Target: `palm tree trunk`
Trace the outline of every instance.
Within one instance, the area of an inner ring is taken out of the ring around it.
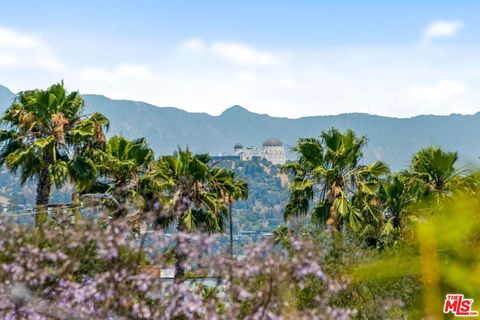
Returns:
[[[338,225],[337,212],[334,207],[334,204],[332,204],[329,210],[329,217],[327,221],[327,226],[328,224],[330,231],[333,233],[331,234],[336,234],[338,231]]]
[[[400,229],[400,219],[398,215],[396,214],[395,213],[392,219],[392,224],[393,228],[398,229]]]
[[[79,193],[77,192],[73,192],[71,196],[72,200],[73,209],[74,219],[75,223],[77,223],[81,220],[81,216],[80,205],[81,205]]]
[[[230,203],[229,206],[229,229],[230,235],[229,233],[230,239],[230,243],[229,252],[231,257],[233,257],[233,228],[232,213],[233,213],[232,209],[232,205]]]
[[[176,282],[180,282],[184,280],[185,274],[185,265],[187,258],[187,257],[186,253],[182,249],[183,245],[179,245],[178,241],[175,248],[174,256],[175,254],[175,268],[174,281]],[[184,232],[186,229],[182,220],[182,216],[178,218],[177,227],[177,233]],[[184,241],[183,237],[180,237],[176,239],[182,239],[182,241]]]
[[[48,205],[51,189],[51,181],[47,167],[41,170],[39,176],[37,184],[36,206],[35,225],[38,227],[45,223],[48,217],[46,205]]]
[[[330,188],[330,192],[328,197],[327,200],[328,201],[330,205],[329,212],[329,217],[327,220],[327,224],[332,232],[333,236],[334,235],[338,232],[338,221],[337,212],[335,206],[335,200],[337,199],[336,182],[334,182]]]

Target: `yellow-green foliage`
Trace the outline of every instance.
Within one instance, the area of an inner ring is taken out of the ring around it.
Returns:
[[[395,278],[410,277],[418,278],[422,286],[422,294],[412,306],[421,309],[423,316],[434,319],[441,318],[444,300],[447,293],[458,293],[475,300],[473,307],[479,310],[480,289],[480,200],[470,194],[468,195],[456,195],[451,199],[443,201],[436,211],[426,216],[419,216],[415,225],[415,237],[401,246],[387,250],[372,261],[360,265],[352,271],[354,283],[362,283],[385,282]]]

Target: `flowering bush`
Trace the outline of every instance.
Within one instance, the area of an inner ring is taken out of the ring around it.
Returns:
[[[244,255],[234,258],[219,250],[213,250],[216,241],[207,235],[183,233],[169,236],[161,232],[151,232],[136,237],[125,222],[115,222],[105,228],[85,220],[74,225],[62,222],[47,224],[41,229],[22,227],[3,220],[0,225],[0,317],[8,319],[114,319],[118,318],[147,319],[265,319],[313,318],[318,319],[350,319],[357,311],[331,303],[339,300],[334,298],[348,287],[348,279],[334,279],[322,267],[324,254],[310,242],[292,238],[292,244],[288,250],[275,247],[267,242],[247,248]],[[182,282],[160,277],[161,271],[172,266],[172,248],[184,252],[186,277]],[[304,301],[306,296],[310,299],[308,303]]]

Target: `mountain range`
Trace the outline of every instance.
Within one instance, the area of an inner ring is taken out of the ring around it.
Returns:
[[[270,137],[275,137],[288,146],[294,145],[299,137],[317,137],[321,131],[333,127],[343,130],[351,127],[358,135],[367,135],[368,143],[365,153],[365,161],[384,160],[395,170],[403,169],[407,166],[412,154],[421,147],[429,145],[441,146],[447,150],[458,150],[462,164],[479,164],[480,144],[478,133],[480,126],[480,113],[469,115],[452,114],[447,116],[423,115],[410,118],[394,118],[358,113],[344,114],[328,116],[314,116],[295,119],[274,117],[264,114],[253,113],[240,106],[234,106],[225,110],[220,116],[214,116],[204,113],[191,113],[174,107],[159,107],[147,103],[127,100],[115,100],[99,95],[84,94],[84,98],[87,106],[87,112],[97,111],[106,115],[111,121],[109,135],[120,134],[129,138],[146,137],[157,154],[171,153],[179,147],[187,146],[193,151],[199,153],[207,152],[213,155],[221,153],[232,153],[234,144],[239,142],[246,146],[261,146],[263,141]],[[7,106],[13,101],[15,94],[5,87],[0,85],[0,112],[4,111]]]

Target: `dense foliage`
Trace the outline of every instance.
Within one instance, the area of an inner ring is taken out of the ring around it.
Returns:
[[[233,207],[234,233],[251,233],[272,232],[283,223],[283,213],[288,197],[288,188],[287,190],[288,177],[280,172],[280,167],[272,164],[264,159],[258,158],[254,158],[250,161],[230,160],[224,160],[216,164],[217,165],[231,170],[240,178],[248,183],[249,191],[247,200],[237,202]]]
[[[150,318],[169,319],[177,317],[191,319],[236,319],[241,318],[260,319],[269,318],[312,317],[329,319],[346,318],[355,314],[355,310],[341,307],[335,302],[340,293],[348,286],[348,280],[332,278],[322,266],[323,252],[309,242],[295,240],[293,249],[283,252],[270,250],[267,243],[248,249],[241,260],[233,259],[220,253],[212,253],[211,248],[214,243],[208,236],[199,234],[178,233],[173,241],[166,239],[162,232],[149,233],[148,246],[143,246],[130,234],[128,225],[120,221],[115,222],[105,229],[88,222],[83,222],[72,225],[66,223],[50,225],[41,230],[21,228],[3,221],[0,239],[2,268],[0,269],[1,289],[0,311],[3,318],[74,318],[81,319],[126,317],[131,318]],[[168,254],[173,245],[184,252],[186,261],[196,263],[195,274],[212,277],[209,285],[199,279],[188,282],[176,283],[158,277],[159,270],[169,265]],[[297,290],[302,293],[313,289],[319,295],[315,299],[315,303],[301,302],[292,294]],[[301,311],[296,308],[297,303],[302,303]]]
[[[62,186],[68,178],[79,185],[86,183],[94,178],[96,168],[91,158],[95,149],[100,148],[105,141],[103,130],[108,125],[108,121],[102,114],[96,113],[89,115],[83,115],[84,103],[78,92],[67,93],[62,83],[53,85],[46,90],[32,90],[19,93],[13,104],[6,110],[2,118],[5,129],[0,132],[0,140],[2,147],[0,154],[0,165],[5,165],[13,172],[20,171],[21,182],[25,183],[28,179],[37,178],[36,205],[45,206],[49,202],[52,183],[58,187]],[[45,217],[42,210],[37,210],[37,224],[43,223]]]
[[[18,171],[22,183],[35,178],[36,192],[29,188],[23,194],[36,195],[36,224],[19,224],[20,219],[0,220],[0,316],[9,319],[306,319],[369,319],[440,318],[445,293],[460,293],[479,300],[480,232],[479,172],[458,168],[457,153],[434,147],[424,148],[413,154],[409,166],[404,171],[391,173],[384,162],[363,163],[363,150],[368,140],[349,130],[343,132],[334,128],[320,133],[320,138],[300,138],[292,150],[296,158],[281,168],[264,160],[216,162],[206,155],[179,148],[174,154],[156,157],[144,138],[129,140],[118,135],[106,140],[103,131],[109,122],[102,114],[83,115],[83,100],[78,93],[67,93],[61,83],[47,89],[21,92],[3,116],[0,160],[11,173]],[[276,227],[273,237],[234,251],[232,231],[269,231]],[[72,204],[52,207],[50,202],[53,186],[72,193]],[[219,236],[228,229],[231,233],[229,251]],[[175,271],[172,277],[164,275],[171,270]]]

